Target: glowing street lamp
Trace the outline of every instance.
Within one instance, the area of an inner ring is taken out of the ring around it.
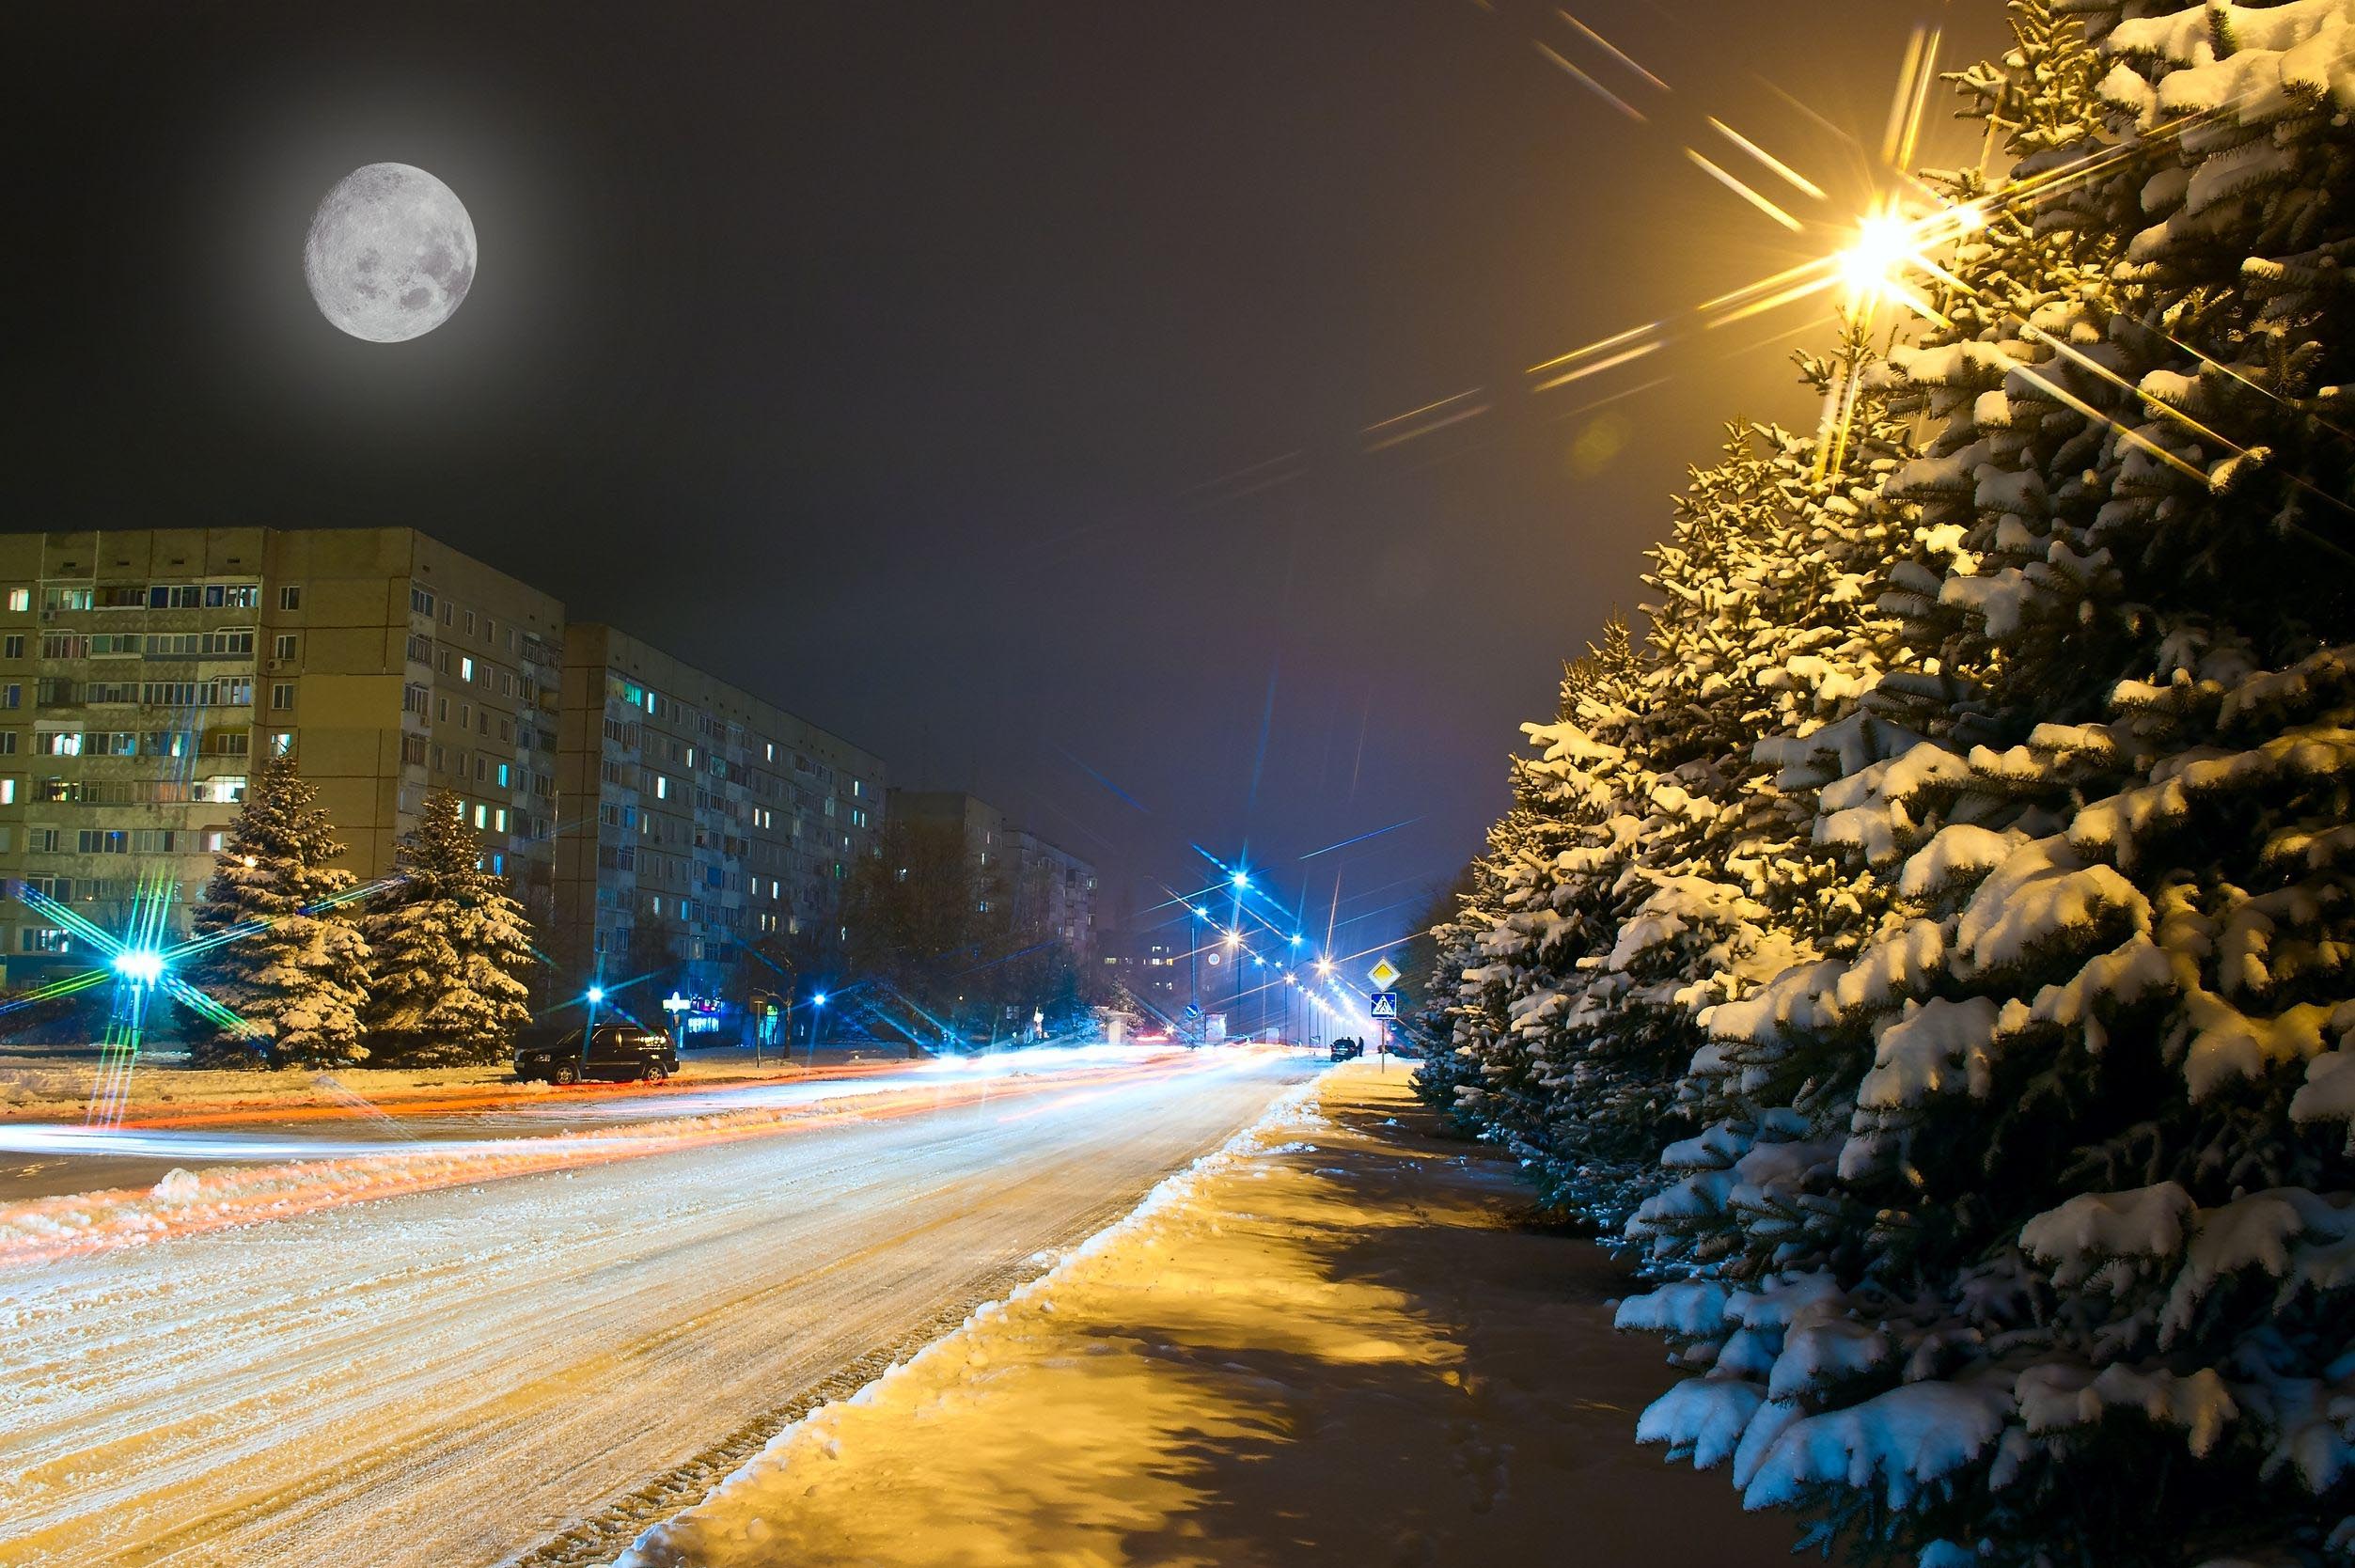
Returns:
[[[119,977],[140,985],[153,985],[161,980],[165,966],[162,952],[148,949],[128,949],[115,955],[110,965]]]
[[[1860,224],[1855,243],[1836,258],[1839,274],[1856,304],[1881,298],[1891,292],[1915,252],[1907,224],[1891,213],[1883,212],[1866,216]]]
[[[587,999],[591,1006],[600,1005],[604,1001],[606,994],[602,986],[592,984],[586,993]]]
[[[1248,872],[1238,869],[1232,876],[1232,884],[1237,890],[1247,890],[1251,886],[1250,879]]]

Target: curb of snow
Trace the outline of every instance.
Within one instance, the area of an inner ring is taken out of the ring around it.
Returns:
[[[840,1408],[870,1404],[886,1387],[960,1343],[975,1327],[1002,1316],[1011,1306],[1050,1288],[1078,1263],[1130,1235],[1164,1210],[1190,1196],[1205,1178],[1228,1168],[1245,1156],[1280,1152],[1294,1146],[1261,1147],[1269,1134],[1292,1126],[1315,1124],[1315,1105],[1331,1065],[1275,1097],[1260,1115],[1218,1147],[1156,1183],[1130,1212],[1072,1247],[1038,1276],[1000,1298],[975,1307],[963,1323],[903,1360],[895,1361],[853,1394],[817,1406],[776,1433],[762,1449],[715,1485],[701,1501],[642,1532],[609,1568],[681,1568],[690,1560],[670,1540],[675,1526],[695,1521],[738,1488],[761,1481],[783,1466],[782,1450],[814,1424],[822,1423]]]

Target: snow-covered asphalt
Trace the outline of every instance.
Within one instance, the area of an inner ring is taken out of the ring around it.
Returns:
[[[989,1087],[912,1077],[930,1095],[841,1098],[817,1109],[697,1104],[725,1136],[542,1171],[375,1198],[253,1209],[286,1215],[119,1242],[0,1269],[0,1563],[450,1564],[594,1557],[598,1541],[687,1503],[828,1380],[913,1345],[1123,1212],[1158,1179],[1222,1140],[1318,1064],[1302,1058],[1242,1052],[1166,1059],[1121,1072],[1090,1067]],[[322,1183],[348,1195],[358,1172],[405,1156],[355,1149],[320,1166]],[[53,1199],[41,1223],[71,1227]],[[604,1537],[573,1528],[604,1517]]]

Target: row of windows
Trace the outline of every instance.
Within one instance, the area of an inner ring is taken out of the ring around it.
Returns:
[[[189,780],[119,779],[91,780],[48,776],[36,781],[31,797],[44,803],[98,806],[167,806],[213,803],[237,804],[244,799],[247,778],[241,775]],[[12,804],[19,798],[17,776],[0,776],[0,805]]]
[[[70,630],[42,633],[40,657],[51,660],[76,660],[98,657],[195,658],[252,656],[257,635],[253,628],[234,628],[214,631],[162,634],[88,633]],[[293,657],[295,639],[290,635],[275,638],[278,657]],[[23,638],[9,637],[8,656],[21,656]]]
[[[472,637],[478,631],[478,615],[445,599],[438,602],[439,624]],[[505,651],[511,653],[518,651],[518,630],[511,622],[503,627],[486,613],[479,618],[480,635],[485,646],[500,646],[502,630]],[[409,605],[413,614],[431,619],[435,619],[437,597],[431,589],[412,583]],[[535,635],[522,634],[522,650],[526,656],[542,663],[556,664],[559,656]],[[414,635],[410,641],[414,651],[417,640]]]
[[[118,757],[243,756],[249,753],[250,733],[243,728],[231,728],[198,731],[42,730],[34,735],[33,753],[53,757]],[[14,752],[15,731],[0,733],[0,752]]]
[[[500,697],[520,697],[526,704],[539,701],[540,688],[536,682],[526,677],[518,677],[504,667],[485,663],[480,665],[470,655],[455,654],[446,647],[432,662],[439,672],[467,683],[473,683],[479,680],[488,684],[494,684]],[[416,650],[421,639],[412,636],[410,657],[417,663],[428,662]]]
[[[256,684],[252,677],[225,677],[203,681],[152,682],[122,681],[79,681],[64,678],[42,678],[37,684],[37,700],[44,706],[73,706],[96,704],[129,704],[170,708],[251,706]],[[18,708],[22,702],[22,687],[12,684],[0,688],[0,708]],[[274,687],[274,706],[292,706],[292,683]],[[275,699],[283,693],[283,704]]]
[[[180,609],[259,607],[261,588],[257,582],[220,583],[46,586],[41,589],[41,608],[51,613],[122,608]],[[31,608],[31,590],[25,587],[8,589],[7,603],[9,611],[23,614]],[[299,587],[290,586],[280,590],[280,608],[292,609],[299,607]]]
[[[748,738],[743,727],[700,713],[641,684],[618,676],[608,676],[608,698],[661,719],[681,720],[693,715],[701,737],[732,749],[744,747]],[[835,770],[802,752],[792,753],[793,771],[831,786]],[[638,725],[608,716],[604,725],[606,736],[633,746],[638,745]],[[776,742],[748,737],[761,748],[764,761],[777,763],[779,748]],[[849,781],[849,793],[856,798],[865,797],[864,780],[853,776]],[[669,760],[682,760],[682,743],[672,739],[668,743]],[[721,776],[727,776],[724,759],[714,755],[708,765]],[[683,760],[688,768],[697,766],[695,747],[684,746]]]

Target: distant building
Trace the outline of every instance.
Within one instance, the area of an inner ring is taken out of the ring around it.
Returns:
[[[1054,935],[1083,964],[1092,960],[1096,949],[1095,907],[1099,878],[1093,865],[1028,830],[1009,825],[1007,813],[968,792],[893,791],[888,808],[895,821],[932,825],[958,832],[982,881],[984,901],[1004,897],[1016,926]]]
[[[1190,955],[1185,946],[1166,932],[1113,932],[1101,934],[1096,965],[1107,979],[1115,981],[1158,1016],[1160,1021],[1173,1026],[1181,1020],[1183,1007],[1193,998]]]
[[[948,829],[959,834],[986,887],[993,882],[1010,889],[1008,832],[1005,813],[972,794],[960,792],[921,792],[896,789],[890,792],[888,810],[896,821]]]
[[[1007,833],[1007,879],[1014,921],[1018,928],[1047,933],[1062,942],[1079,964],[1090,964],[1098,950],[1095,912],[1098,879],[1095,866],[1025,829],[1016,828]]]
[[[835,925],[841,890],[856,860],[871,852],[883,821],[887,787],[882,759],[611,627],[582,623],[567,630],[557,776],[568,825],[556,854],[556,945],[561,962],[576,974],[606,981],[654,973],[687,997],[725,996],[749,945],[833,947],[844,935]]]

